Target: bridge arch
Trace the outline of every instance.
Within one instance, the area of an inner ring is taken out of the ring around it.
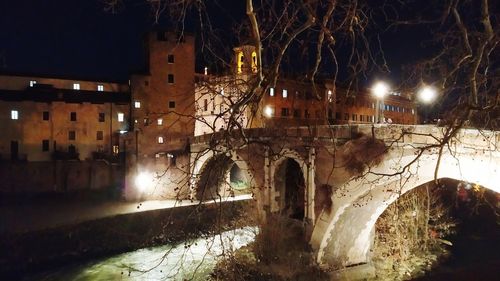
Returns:
[[[417,164],[411,167],[409,172],[397,177],[377,177],[373,175],[369,175],[358,181],[351,181],[342,188],[351,194],[344,199],[335,199],[333,210],[322,219],[327,218],[330,222],[322,238],[317,257],[319,263],[340,267],[369,262],[369,252],[373,243],[373,235],[376,221],[389,205],[405,193],[434,179],[434,172],[437,159],[437,154],[429,154],[421,157]],[[436,178],[447,178],[479,184],[496,192],[500,192],[500,157],[489,152],[464,155],[461,155],[460,160],[453,155],[446,153],[442,156],[440,167]],[[411,155],[401,157],[395,157],[386,161],[373,170],[380,173],[389,173],[394,170],[397,163],[408,163],[415,157]],[[406,183],[401,186],[401,181]]]
[[[307,195],[309,191],[308,176],[308,167],[307,163],[301,155],[297,151],[289,149],[283,149],[280,153],[271,159],[270,172],[270,185],[272,195],[270,199],[271,203],[271,211],[288,213],[290,217],[298,219],[304,219],[307,215]]]
[[[255,185],[255,181],[254,176],[247,162],[235,151],[229,151],[225,153],[214,153],[214,151],[207,151],[204,153],[197,153],[193,162],[193,166],[191,180],[192,197],[200,200],[217,199],[219,194],[226,198],[229,194],[226,189],[237,190],[251,190]]]

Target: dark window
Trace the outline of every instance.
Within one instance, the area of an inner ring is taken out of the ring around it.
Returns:
[[[294,109],[293,116],[295,118],[299,118],[301,117],[301,113],[300,109]]]
[[[172,74],[168,74],[167,79],[168,77],[168,82],[169,84],[173,84],[174,82],[174,75]]]
[[[75,140],[76,138],[76,132],[74,131],[69,131],[68,134],[68,139],[71,140]]]
[[[340,120],[341,118],[341,116],[339,112],[336,112],[335,115],[335,119]]]
[[[174,56],[173,54],[169,54],[167,58],[167,60],[169,64],[173,64],[175,60]]]
[[[328,109],[328,118],[331,119],[333,118],[333,111],[330,109]]]
[[[208,100],[206,99],[204,99],[204,111],[208,111]]]
[[[149,86],[149,81],[147,80],[145,80],[144,83],[145,86]]]
[[[305,119],[310,118],[310,115],[308,109],[307,111],[307,108],[304,112],[304,118],[307,118]]]
[[[344,120],[349,120],[349,113],[344,113]]]
[[[77,117],[76,112],[71,112],[70,115],[70,121],[76,121],[77,119]]]
[[[99,113],[98,120],[99,118],[99,122],[105,122],[105,113]]]
[[[360,115],[360,121],[363,122],[364,120],[364,115]]]
[[[169,101],[169,106],[168,104],[169,108],[174,109],[176,106],[175,101]]]
[[[282,117],[286,117],[289,116],[289,109],[287,108],[282,108],[281,111],[281,115]]]
[[[144,118],[143,122],[144,124],[144,126],[148,126],[149,124],[149,118]]]
[[[49,140],[42,140],[42,151],[49,151]]]
[[[357,114],[352,114],[352,121],[357,121]]]
[[[99,140],[103,140],[103,131],[97,131],[96,139]]]
[[[43,111],[42,117],[44,118],[42,119],[46,121],[49,120],[49,112],[47,111]]]

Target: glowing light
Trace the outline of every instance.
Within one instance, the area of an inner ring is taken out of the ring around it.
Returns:
[[[422,102],[427,103],[428,103],[432,102],[435,98],[437,94],[435,89],[434,88],[429,86],[424,86],[419,92],[419,98]]]
[[[274,111],[274,109],[273,108],[269,106],[265,106],[264,111],[264,115],[269,118],[269,117],[273,117]]]
[[[389,92],[389,86],[384,82],[380,82],[382,81],[378,82],[372,87],[372,92],[377,98],[381,99],[385,97]]]
[[[144,191],[151,187],[153,184],[153,177],[150,173],[144,172],[142,172],[138,174],[135,179],[135,184],[138,189],[143,192]]]

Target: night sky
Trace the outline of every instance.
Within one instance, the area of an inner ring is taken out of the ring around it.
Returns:
[[[165,28],[168,24],[155,24],[151,15],[150,8],[144,0],[127,0],[115,14],[105,10],[101,0],[72,1],[62,0],[38,1],[16,0],[0,0],[0,68],[2,72],[54,76],[125,81],[131,72],[140,70],[143,64],[142,39],[145,32],[158,27]],[[400,30],[386,34],[382,37],[386,55],[392,69],[392,74],[380,74],[380,76],[394,80],[399,80],[401,63],[417,59],[423,53],[419,46],[423,37],[428,36],[424,30]],[[230,27],[238,15],[244,15],[244,6],[231,1],[215,9],[223,16],[214,17],[216,25]],[[190,28],[195,32],[195,28]]]

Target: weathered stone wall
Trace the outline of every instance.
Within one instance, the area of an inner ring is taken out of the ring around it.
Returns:
[[[0,192],[10,193],[25,192],[69,191],[111,188],[120,188],[123,184],[124,173],[123,166],[115,165],[111,165],[103,161],[52,161],[48,162],[0,162]]]

